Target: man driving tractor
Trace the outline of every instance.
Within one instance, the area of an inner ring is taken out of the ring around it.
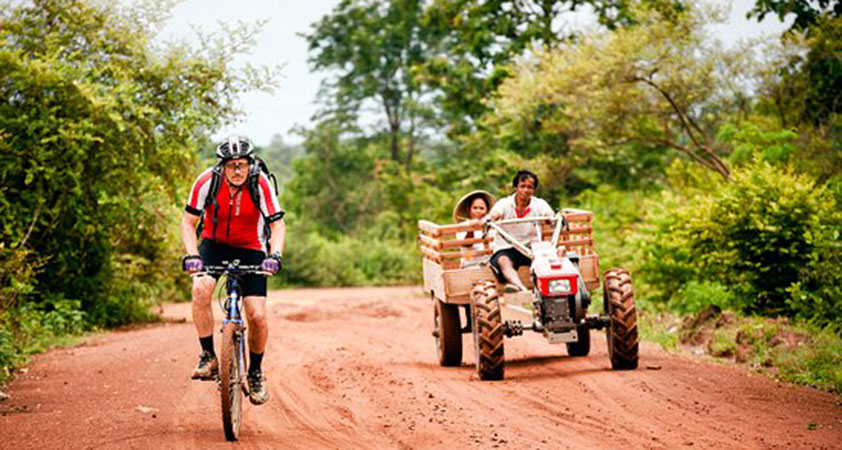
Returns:
[[[521,169],[515,175],[512,182],[514,194],[503,198],[494,205],[489,214],[483,218],[481,222],[538,217],[552,217],[555,213],[546,201],[533,195],[539,184],[538,176],[529,170]],[[517,269],[522,266],[529,266],[531,261],[498,235],[491,246],[494,252],[491,258],[490,263],[499,281],[504,284],[504,292],[518,292],[527,290],[519,278]],[[519,241],[530,243],[540,241],[541,237],[533,223],[506,224],[502,228]]]

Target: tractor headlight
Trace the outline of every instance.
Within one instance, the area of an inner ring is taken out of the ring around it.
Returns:
[[[571,286],[571,279],[556,279],[549,281],[548,290],[550,295],[559,294],[567,294],[572,291]]]

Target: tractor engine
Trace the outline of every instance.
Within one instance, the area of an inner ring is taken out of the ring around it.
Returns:
[[[584,292],[580,283],[580,274],[578,269],[568,257],[559,258],[555,248],[548,242],[535,242],[532,247],[534,257],[532,267],[532,275],[534,283],[535,303],[545,330],[552,333],[567,332],[575,329],[578,321],[584,314],[582,300]]]

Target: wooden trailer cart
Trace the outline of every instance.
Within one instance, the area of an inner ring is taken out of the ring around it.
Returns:
[[[503,338],[522,334],[523,324],[517,320],[504,320],[504,307],[531,314],[542,291],[533,286],[536,275],[529,267],[521,267],[519,273],[524,284],[531,292],[502,294],[502,288],[486,261],[491,254],[491,237],[473,238],[473,231],[482,230],[482,225],[469,223],[441,225],[421,220],[419,224],[419,242],[423,256],[423,287],[434,302],[434,331],[439,362],[443,366],[460,366],[462,359],[462,333],[473,333],[478,373],[481,379],[498,379],[503,377]],[[576,296],[569,296],[572,329],[564,332],[553,332],[533,324],[533,331],[540,331],[553,343],[566,342],[569,355],[586,356],[590,349],[589,329],[608,327],[609,355],[615,369],[635,368],[637,364],[637,330],[630,275],[624,269],[613,269],[605,274],[605,295],[606,315],[586,315],[591,292],[600,286],[599,256],[594,249],[592,212],[565,208],[562,213],[564,220],[556,246],[563,247],[565,258],[575,264],[582,286]],[[549,241],[555,230],[552,224],[543,223],[542,228],[543,240]],[[616,312],[618,325],[612,326],[611,313]],[[463,326],[460,310],[465,310],[465,322]]]

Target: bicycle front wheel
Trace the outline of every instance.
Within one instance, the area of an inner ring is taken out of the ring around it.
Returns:
[[[241,376],[239,352],[239,341],[242,337],[238,330],[237,323],[229,322],[223,327],[223,333],[219,372],[220,378],[222,414],[224,434],[228,441],[234,441],[238,439],[242,422],[242,388],[243,380]]]

